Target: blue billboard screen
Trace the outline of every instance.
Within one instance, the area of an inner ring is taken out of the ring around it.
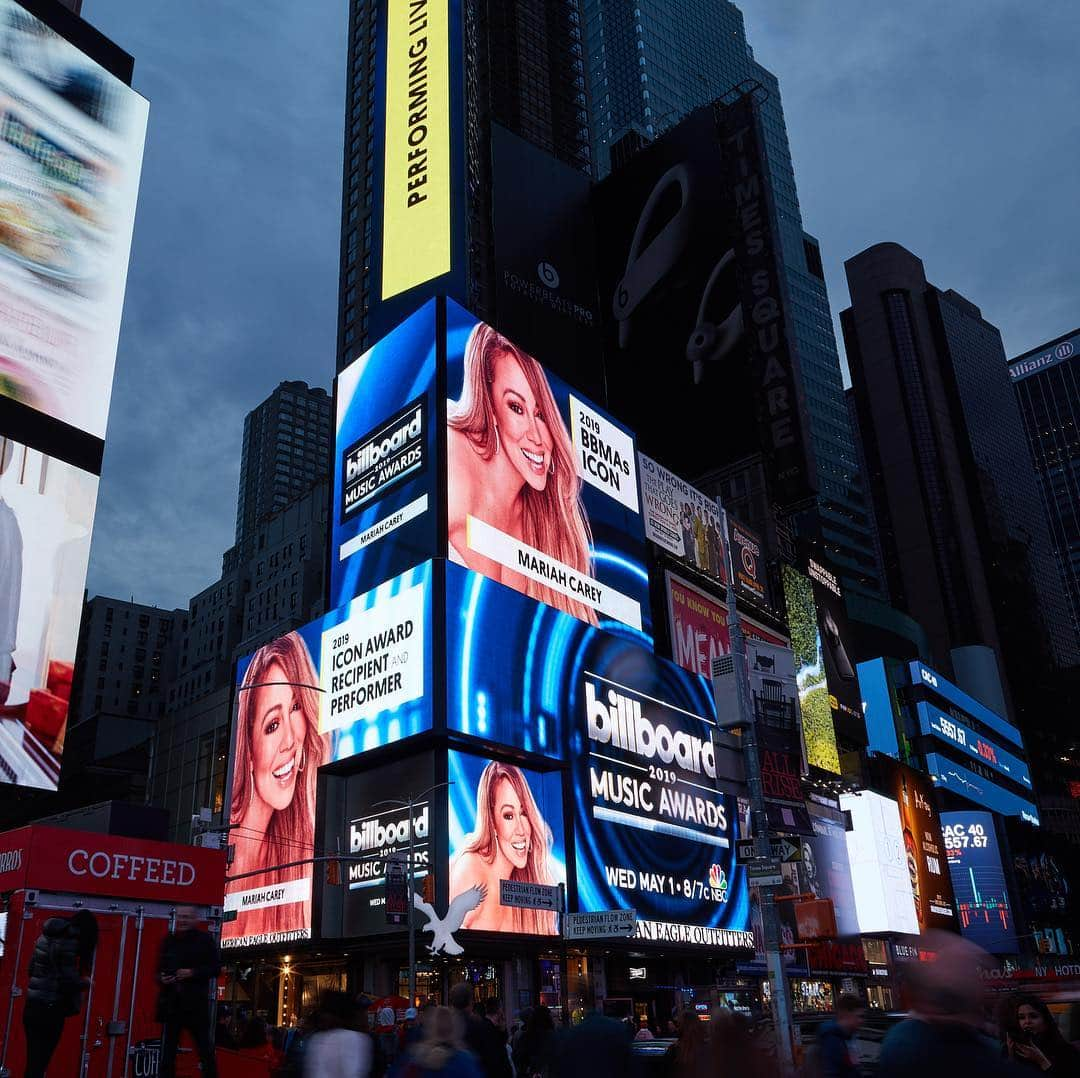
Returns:
[[[736,799],[716,792],[711,732],[715,725],[714,703],[707,681],[655,656],[646,637],[623,626],[610,634],[451,563],[447,565],[447,728],[570,763],[573,791],[578,906],[582,910],[637,909],[639,939],[727,946],[752,946],[745,872],[735,861]]]
[[[926,769],[938,786],[951,791],[982,807],[1006,816],[1017,816],[1030,823],[1038,825],[1040,821],[1035,804],[986,779],[960,764],[936,753],[926,753]]]
[[[437,344],[435,299],[430,301],[342,371],[337,380],[334,488],[332,510],[331,607],[337,607],[436,554],[437,482],[436,400],[434,390]]]
[[[962,935],[993,954],[1009,954],[1017,951],[1016,927],[992,816],[989,812],[969,811],[941,813],[942,829]]]
[[[975,732],[972,728],[928,702],[920,701],[917,705],[918,720],[921,731],[943,741],[952,748],[970,756],[980,764],[1002,774],[1030,791],[1032,787],[1029,769],[1026,763],[999,745],[986,735]]]

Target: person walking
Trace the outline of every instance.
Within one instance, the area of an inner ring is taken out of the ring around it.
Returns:
[[[82,993],[91,983],[89,978],[98,937],[98,926],[95,916],[87,910],[79,910],[69,919],[54,917],[46,921],[33,949],[28,971],[28,984],[22,1020],[27,1045],[25,1078],[45,1078],[49,1064],[61,1037],[66,1019],[78,1014],[82,1006]]]
[[[902,977],[909,1002],[909,1016],[886,1035],[878,1058],[877,1078],[947,1078],[968,1074],[986,1078],[1022,1078],[1023,1073],[1014,1062],[1002,1058],[998,1045],[982,1033],[984,990],[979,971],[989,962],[989,955],[973,944],[949,933],[933,931],[922,934],[922,947],[936,954],[935,960],[906,962]]]
[[[466,1014],[464,1008],[436,1006],[427,1012],[422,1023],[423,1038],[413,1045],[395,1073],[395,1078],[484,1078],[484,1073],[478,1061],[465,1045]]]
[[[158,978],[161,986],[157,1016],[162,1025],[160,1078],[174,1078],[176,1057],[182,1032],[186,1030],[194,1041],[201,1065],[203,1078],[217,1078],[216,1060],[210,1030],[210,1011],[209,1004],[210,982],[218,975],[220,964],[217,945],[210,933],[198,927],[198,915],[194,907],[184,905],[176,908],[174,931],[165,938],[159,955]]]
[[[506,1034],[483,1016],[480,1006],[474,1012],[471,985],[461,982],[452,987],[449,994],[450,1007],[459,1014],[462,1023],[465,1046],[475,1054],[484,1078],[512,1078],[511,1063],[506,1048]]]
[[[817,1078],[859,1078],[860,1071],[852,1047],[852,1041],[865,1019],[865,1008],[862,1001],[854,995],[842,995],[838,1001],[835,1017],[821,1025],[817,1035]]]
[[[704,1027],[695,1011],[684,1011],[678,1021],[678,1037],[674,1044],[670,1046],[665,1055],[666,1072],[669,1078],[706,1078],[710,1075],[711,1063],[707,1049]]]
[[[549,1008],[542,1004],[532,1009],[525,1028],[513,1048],[512,1059],[519,1078],[547,1078],[550,1072],[555,1035],[555,1024]]]
[[[1064,1038],[1053,1016],[1044,1002],[1032,994],[1018,993],[1006,1002],[1002,1021],[1005,1049],[1008,1057],[1027,1070],[1034,1069],[1056,1078],[1080,1076],[1080,1052]]]
[[[322,996],[316,1020],[317,1031],[306,1041],[304,1056],[304,1078],[367,1078],[371,1071],[373,1051],[371,1040],[368,1036],[351,1028],[353,1014],[347,993],[327,990]]]

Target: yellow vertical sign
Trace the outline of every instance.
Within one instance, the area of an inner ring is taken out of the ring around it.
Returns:
[[[389,0],[387,7],[387,35],[381,296],[385,300],[450,271],[451,265],[450,208],[449,0]]]

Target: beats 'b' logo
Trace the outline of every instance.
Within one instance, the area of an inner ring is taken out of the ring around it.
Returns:
[[[537,266],[537,273],[541,283],[550,289],[555,289],[559,286],[560,278],[556,269],[551,263],[542,260]]]

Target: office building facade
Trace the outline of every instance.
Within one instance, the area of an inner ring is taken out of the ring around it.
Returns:
[[[281,510],[328,474],[330,462],[331,399],[325,389],[297,381],[281,382],[269,397],[245,416],[236,521],[236,542],[242,558],[251,554],[250,543],[245,544],[267,518]]]
[[[1066,588],[1074,630],[1080,634],[1080,354],[1080,328],[1009,360],[1009,373],[1016,395],[1034,465],[1054,551]]]
[[[742,12],[732,3],[680,0],[676,2],[584,0],[584,13],[594,173],[601,178],[610,172],[613,148],[617,158],[629,144],[643,145],[679,123],[698,106],[727,97],[737,84],[758,84],[765,155],[777,212],[780,254],[789,308],[790,331],[798,358],[819,491],[819,523],[825,551],[838,568],[846,588],[872,595],[881,594],[872,530],[843,395],[843,384],[818,242],[803,229],[778,79],[756,61],[746,35]],[[729,467],[724,469],[720,495],[726,501],[740,501],[748,479]],[[702,461],[702,472],[729,462]],[[759,529],[767,528],[764,520],[754,520]]]
[[[466,0],[451,10],[461,21],[448,29],[453,98],[461,97],[459,147],[453,153],[463,159],[464,219],[454,225],[464,234],[456,249],[463,252],[465,282],[458,298],[482,315],[494,320],[493,145],[493,125],[508,131],[571,170],[588,176],[591,169],[582,25],[577,0],[525,0],[510,5],[499,0]],[[394,323],[379,322],[374,313],[380,302],[379,251],[381,240],[382,135],[384,102],[376,94],[386,56],[387,0],[350,0],[340,272],[337,370],[341,369]]]

